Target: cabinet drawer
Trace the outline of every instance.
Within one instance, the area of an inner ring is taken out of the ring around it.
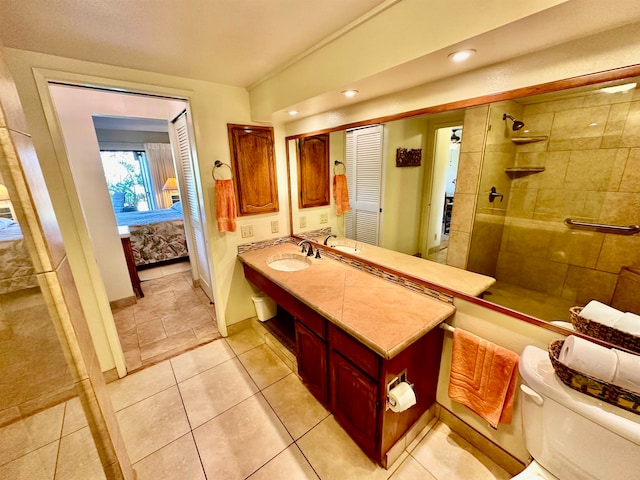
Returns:
[[[322,317],[314,311],[305,306],[303,306],[307,308],[300,309],[296,312],[292,312],[297,320],[303,324],[321,338],[326,340],[326,325],[327,321]]]
[[[372,378],[377,380],[379,371],[379,361],[380,357],[378,355],[338,328],[331,324],[329,327],[329,343],[332,349],[339,351],[343,355],[351,361]]]

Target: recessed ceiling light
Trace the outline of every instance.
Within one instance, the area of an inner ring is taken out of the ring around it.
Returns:
[[[341,92],[344,96],[348,98],[352,98],[353,97],[359,93],[358,90],[354,90],[350,89],[352,90],[346,90]]]
[[[453,61],[454,62],[462,62],[466,60],[476,53],[476,50],[472,49],[465,49],[467,50],[462,50],[455,52],[452,53],[448,55],[449,60]]]
[[[594,127],[598,125],[598,123],[597,122],[593,122],[588,125],[590,127]]]
[[[294,116],[298,114],[299,112],[295,110],[291,110],[287,113],[291,116]]]
[[[628,84],[624,84],[608,87],[603,88],[599,89],[603,92],[608,93],[616,93],[625,92],[635,88],[637,85],[637,83],[626,83]]]

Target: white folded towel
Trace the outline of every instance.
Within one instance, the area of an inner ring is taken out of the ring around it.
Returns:
[[[618,386],[637,393],[640,393],[640,356],[614,349],[612,350],[617,357],[617,368],[611,383]]]
[[[616,372],[618,357],[612,350],[576,336],[570,335],[565,340],[559,356],[559,361],[565,365],[573,369],[606,382],[611,382]]]
[[[613,328],[630,333],[637,336],[640,336],[640,316],[630,312],[626,312],[613,324]]]
[[[616,321],[622,318],[623,312],[595,300],[592,300],[583,308],[579,315],[584,318],[603,324],[610,327],[613,327]]]

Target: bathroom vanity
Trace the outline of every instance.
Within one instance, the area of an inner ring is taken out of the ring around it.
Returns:
[[[437,326],[455,312],[455,306],[414,292],[388,281],[329,258],[316,259],[300,255],[300,247],[289,243],[239,254],[245,277],[253,284],[262,290],[293,316],[295,324],[298,373],[311,393],[334,414],[336,419],[368,456],[386,467],[391,464],[404,449],[404,436],[435,402],[438,375],[444,332]],[[401,412],[392,412],[387,402],[387,393],[399,380],[412,383],[417,404]],[[302,263],[299,271],[280,271],[268,266],[274,259],[288,259]]]

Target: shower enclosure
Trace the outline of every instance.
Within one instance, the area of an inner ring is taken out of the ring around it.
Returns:
[[[569,307],[595,299],[626,311],[640,312],[640,238],[632,226],[640,222],[640,94],[636,88],[610,93],[604,89],[591,87],[492,104],[474,109],[465,118],[465,130],[484,128],[479,186],[475,202],[466,269],[495,277],[497,282],[486,299],[547,320],[567,320]],[[603,224],[617,228],[601,228]]]

